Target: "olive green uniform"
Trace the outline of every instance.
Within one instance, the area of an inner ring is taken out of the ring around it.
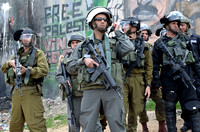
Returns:
[[[162,95],[161,90],[154,88],[156,87],[151,87],[151,98],[155,103],[156,106],[155,111],[156,119],[159,121],[164,121],[165,119],[165,115],[164,104],[164,100],[162,99]],[[144,111],[140,113],[139,118],[140,116],[140,123],[145,123],[149,121],[147,114],[146,107],[145,107]],[[152,45],[148,43],[150,48],[152,54],[153,48],[153,46]]]
[[[83,42],[78,45],[72,53],[68,61],[67,71],[71,74],[76,73],[78,68],[78,80],[80,84],[80,89],[84,90],[83,95],[81,106],[81,112],[80,121],[82,128],[82,132],[94,132],[96,120],[98,120],[99,114],[100,106],[103,106],[104,112],[108,121],[111,131],[114,132],[120,131],[121,132],[125,132],[125,127],[123,123],[124,119],[124,113],[123,100],[119,98],[119,94],[111,88],[107,91],[101,81],[105,78],[103,74],[100,75],[94,83],[89,80],[91,75],[87,72],[87,68],[83,61],[84,56],[87,52],[83,46],[85,43]],[[119,88],[121,88],[123,84],[122,77],[123,70],[122,65],[119,61],[119,56],[123,57],[129,52],[133,50],[134,48],[129,39],[123,32],[118,30],[114,33],[116,34],[116,39],[108,39],[106,35],[104,35],[104,40],[99,40],[95,39],[93,34],[90,38],[94,43],[94,47],[99,43],[103,44],[104,51],[106,58],[108,57],[105,51],[107,45],[111,48],[106,50],[111,53],[111,74],[115,80]]]
[[[44,54],[42,50],[38,49],[37,50],[35,56],[35,57],[32,69],[30,66],[31,73],[30,71],[30,78],[28,83],[24,84],[25,73],[22,77],[22,96],[20,90],[15,88],[14,89],[12,97],[12,108],[10,124],[10,132],[23,132],[24,126],[24,122],[26,122],[30,131],[31,132],[45,132],[47,131],[46,126],[46,121],[43,116],[44,110],[43,103],[41,98],[41,94],[36,87],[36,83],[42,83],[43,79],[44,76],[48,74],[48,66],[45,55]],[[14,86],[14,75],[13,68],[9,66],[9,60],[2,65],[1,72],[6,73],[6,82]],[[19,61],[22,65],[28,62],[30,57],[29,52],[29,51],[23,53],[23,47],[18,50]]]
[[[128,115],[128,121],[126,124],[127,132],[136,132],[137,130],[137,117],[143,110],[144,106],[145,90],[146,86],[151,84],[153,67],[152,60],[152,58],[149,46],[148,44],[145,44],[144,53],[143,51],[144,57],[139,63],[140,65],[139,67],[137,63],[137,65],[136,68],[135,66],[128,77],[127,76],[123,87],[124,106],[125,108],[125,115],[129,114]],[[134,50],[127,55],[124,58],[123,56],[123,60],[127,61],[128,67],[127,65],[125,66],[124,64],[125,71],[128,71],[128,69],[130,66],[130,62],[132,61],[136,61],[136,54]]]

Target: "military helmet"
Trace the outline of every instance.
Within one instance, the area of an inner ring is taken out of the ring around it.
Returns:
[[[25,47],[29,47],[35,45],[36,43],[36,33],[31,29],[26,27],[24,28],[23,28],[19,30],[16,31],[13,36],[14,36],[14,40],[17,41],[23,42],[22,43]]]
[[[71,47],[71,41],[83,41],[85,38],[79,33],[73,33],[70,37],[67,44],[68,44],[69,47]]]
[[[151,36],[152,32],[150,28],[147,24],[141,23],[140,28],[140,32],[146,30],[147,31],[149,36]]]
[[[25,27],[26,28],[22,28],[22,34],[32,34],[36,35],[36,34],[32,29]]]
[[[108,26],[111,26],[112,22],[111,18],[112,20],[112,14],[110,10],[108,8],[104,7],[95,7],[89,11],[86,18],[86,24],[87,22],[92,30],[94,29],[94,28],[91,23],[92,23],[92,22],[96,15],[101,14],[105,14],[107,16],[108,22]]]
[[[180,22],[183,17],[183,14],[181,12],[177,11],[173,11],[168,14],[164,16],[160,19],[160,23],[163,24],[168,24],[173,21],[177,21]]]
[[[120,22],[120,26],[121,24],[122,28],[125,23],[128,24],[130,24],[132,27],[136,27],[137,28],[137,32],[140,28],[140,22],[142,22],[138,19],[133,17],[129,17],[125,19],[124,19]]]
[[[183,16],[182,20],[181,18],[181,23],[186,23],[188,26],[188,28],[191,28],[191,24],[189,18],[185,16]]]

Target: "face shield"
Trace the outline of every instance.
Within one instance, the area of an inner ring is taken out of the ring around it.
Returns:
[[[33,34],[30,34],[26,33],[28,34],[23,34],[20,36],[20,40],[25,47],[29,47],[33,45],[35,41],[35,37],[37,37]]]
[[[130,21],[121,21],[120,24],[121,27],[125,34],[126,33],[131,29]]]

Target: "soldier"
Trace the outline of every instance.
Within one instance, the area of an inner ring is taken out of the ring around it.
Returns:
[[[155,111],[157,121],[158,119],[159,127],[158,132],[165,132],[167,131],[165,127],[165,122],[164,105],[164,100],[162,98],[162,94],[160,89],[156,89],[155,87],[151,87],[151,99],[155,102],[156,106]],[[152,33],[151,30],[147,24],[141,23],[140,32],[140,36],[143,37],[144,41],[149,44],[149,46],[152,54],[153,49],[153,45],[149,43],[148,42],[150,36],[151,36]],[[147,122],[149,121],[146,110],[146,107],[145,107],[143,112],[141,112],[139,116],[140,118],[140,120],[139,120],[142,125],[143,131],[143,132],[147,132],[149,131],[147,126]]]
[[[143,111],[144,107],[144,101],[148,100],[150,95],[150,86],[151,84],[153,67],[152,60],[151,52],[149,46],[143,39],[143,38],[139,36],[140,24],[140,20],[137,19],[132,17],[129,17],[129,18],[122,20],[121,24],[124,31],[131,41],[134,46],[135,44],[135,50],[131,52],[122,59],[121,61],[123,65],[126,72],[125,77],[126,77],[123,88],[123,92],[125,112],[126,117],[128,112],[128,121],[126,124],[127,128],[127,132],[136,132],[137,130],[137,116]]]
[[[71,74],[75,74],[78,69],[78,80],[80,84],[80,89],[84,90],[83,95],[81,106],[81,110],[80,123],[82,127],[83,132],[94,132],[95,126],[95,121],[97,121],[99,116],[99,111],[101,106],[103,107],[106,118],[108,121],[111,131],[114,132],[120,131],[121,132],[125,132],[125,127],[123,123],[124,119],[124,112],[123,101],[121,95],[121,90],[123,83],[122,76],[123,70],[122,66],[119,62],[119,59],[124,56],[129,52],[133,50],[134,48],[129,39],[119,28],[119,24],[114,24],[113,26],[116,37],[112,39],[108,39],[107,35],[105,33],[107,29],[112,23],[112,16],[111,11],[104,7],[94,7],[87,15],[86,21],[89,25],[89,26],[93,31],[92,35],[83,42],[78,45],[72,53],[68,60],[67,67],[67,71]],[[100,75],[96,75],[98,69]]]
[[[165,102],[165,111],[167,126],[169,132],[177,132],[176,123],[176,103],[179,101],[181,105],[182,111],[186,112],[189,117],[191,121],[192,131],[196,132],[200,130],[200,114],[198,110],[200,105],[197,98],[195,91],[192,84],[192,69],[194,66],[197,71],[195,71],[200,77],[199,65],[194,61],[193,54],[188,48],[189,45],[187,45],[188,41],[187,37],[179,33],[179,27],[181,18],[183,17],[181,13],[177,11],[173,11],[160,19],[161,24],[164,24],[164,28],[166,29],[166,35],[160,38],[155,42],[153,52],[153,63],[154,67],[153,72],[153,83],[157,86],[162,86],[162,95]],[[182,117],[183,119],[186,117]],[[159,74],[160,71],[160,76]]]
[[[44,110],[43,103],[41,97],[42,93],[41,92],[41,86],[44,78],[48,73],[48,66],[46,58],[42,50],[39,49],[34,46],[36,42],[36,35],[33,30],[32,30],[28,28],[24,28],[21,30],[19,30],[14,33],[14,40],[19,41],[22,43],[23,47],[20,48],[17,52],[18,58],[19,56],[19,60],[21,71],[22,88],[17,88],[16,85],[16,81],[14,81],[14,80],[16,76],[16,68],[17,68],[15,64],[14,56],[8,61],[4,63],[1,69],[2,73],[6,73],[6,82],[11,85],[13,85],[13,90],[12,88],[13,93],[12,98],[12,108],[10,124],[10,132],[23,132],[24,126],[25,121],[30,131],[45,132],[47,131],[46,126],[46,121],[43,116]]]
[[[77,74],[71,75],[71,81],[72,91],[73,99],[74,113],[76,121],[76,132],[79,132],[80,130],[80,124],[79,120],[81,107],[81,103],[83,94],[84,93],[77,88],[79,88],[78,84],[79,85],[77,78]],[[78,44],[79,43],[85,39],[81,34],[77,33],[73,33],[70,37],[68,42],[68,46],[72,48],[73,51]],[[57,73],[56,78],[57,81],[60,85],[60,90],[62,91],[62,95],[65,96],[61,98],[64,100],[66,96],[65,90],[66,91],[63,85],[64,83],[64,78],[61,65],[60,67],[59,65],[59,69]],[[67,113],[67,120],[69,128],[69,132],[71,132],[72,128],[71,119],[72,121],[71,115],[71,111],[69,107],[69,103],[68,102]],[[101,128],[100,123],[97,123],[95,130],[96,128],[95,132],[101,132]],[[66,66],[66,64],[68,59],[71,53],[71,51],[64,59],[63,61]]]
[[[193,47],[193,52],[195,52],[197,61],[199,61],[200,49],[200,36],[194,33],[192,34],[189,33],[189,29],[191,28],[190,20],[185,16],[181,19],[181,23],[179,28],[180,28],[181,33],[185,34],[186,35],[190,38],[190,42]],[[189,120],[190,119],[186,119],[183,121],[185,121],[183,126],[179,129],[183,132],[185,132],[191,129],[191,124]],[[198,75],[195,79],[195,83],[196,91],[198,99],[199,101],[200,99],[200,78],[198,78]],[[184,115],[184,113],[183,112],[182,115],[184,117],[188,115]]]

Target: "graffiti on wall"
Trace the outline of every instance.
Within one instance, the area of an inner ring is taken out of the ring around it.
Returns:
[[[88,30],[89,29],[87,25],[85,23],[85,15],[84,15],[82,10],[81,9],[81,3],[80,1],[78,2],[74,2],[71,6],[71,11],[69,8],[70,4],[57,4],[45,7],[44,10],[44,14],[45,14],[44,18],[43,35],[44,39],[43,42],[49,63],[53,64],[57,64],[58,60],[58,59],[61,54],[65,56],[67,48],[66,42],[67,44],[67,38],[71,32],[83,32]]]
[[[190,18],[192,26],[191,31],[193,33],[195,33],[200,34],[200,9],[199,11],[200,4],[200,0],[136,0],[118,1],[118,3],[114,2],[114,0],[110,0],[108,4],[108,8],[110,8],[114,16],[115,20],[119,21],[127,17],[132,16],[137,18],[141,20],[141,22],[147,24],[151,29],[153,33],[155,33],[156,29],[160,28],[162,26],[159,22],[160,18],[172,11],[176,10],[181,12],[186,16]],[[153,43],[158,38],[153,34],[150,39],[150,42]],[[118,7],[117,9],[115,8]]]
[[[69,37],[71,33],[76,32],[80,32],[82,35],[87,36],[92,33],[85,21],[87,13],[92,7],[97,6],[105,6],[107,5],[107,1],[98,1],[94,2],[91,0],[77,0],[75,1],[70,1],[64,2],[60,1],[56,3],[57,2],[48,3],[48,5],[44,7],[44,11],[43,30],[43,48],[46,54],[48,61],[51,65],[52,66],[50,70],[51,72],[55,72],[56,66],[58,62],[58,59],[60,55],[64,55],[65,56],[69,49],[69,47],[67,47],[67,42]]]
[[[61,54],[65,55],[67,51],[67,44],[66,46],[68,36],[73,32],[80,32],[87,37],[91,32],[88,26],[85,22],[85,18],[87,13],[92,7],[97,6],[105,6],[110,9],[113,14],[113,21],[118,22],[127,17],[132,16],[137,18],[141,20],[141,22],[146,24],[150,26],[153,33],[157,30],[156,29],[161,27],[159,21],[161,17],[173,10],[177,10],[180,11],[191,19],[192,27],[192,31],[198,34],[200,33],[199,28],[200,23],[199,18],[200,11],[198,9],[200,0],[140,0],[129,0],[125,1],[119,0],[116,2],[115,0],[101,1],[96,2],[92,0],[75,0],[73,1],[65,1],[53,2],[44,7],[43,34],[44,38],[43,43],[45,52],[46,52],[49,63],[53,64],[53,65],[58,63],[58,58]],[[153,34],[150,41],[153,43],[157,37]]]

